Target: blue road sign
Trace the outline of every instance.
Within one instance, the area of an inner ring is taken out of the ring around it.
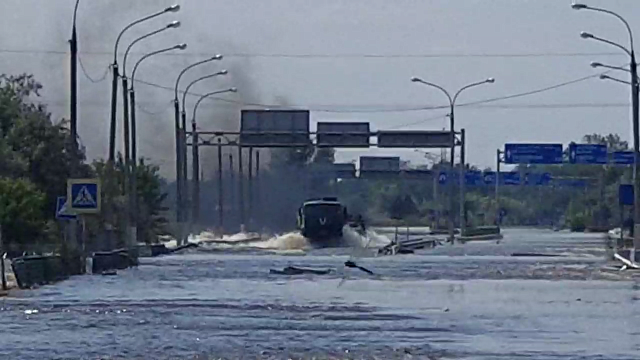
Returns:
[[[622,205],[628,205],[632,206],[634,203],[634,189],[632,184],[621,184],[619,187],[619,204]]]
[[[501,184],[506,185],[520,185],[520,174],[516,172],[501,172],[500,174],[500,178]]]
[[[64,220],[72,220],[77,218],[77,215],[70,213],[68,207],[66,206],[67,198],[62,196],[58,197],[57,198],[56,208],[56,212],[55,214],[57,219]]]
[[[510,144],[505,144],[504,152],[505,156],[504,161],[507,164],[561,164],[563,161],[563,148],[562,144],[532,144],[512,143]]]
[[[441,186],[442,185],[446,184],[448,179],[448,175],[446,171],[441,171],[438,176],[438,182]]]
[[[484,180],[482,172],[478,171],[469,171],[465,173],[465,185],[470,186],[477,186],[482,185],[484,184]]]
[[[612,160],[614,164],[619,165],[633,165],[634,163],[634,155],[633,151],[617,151],[612,153]]]
[[[607,146],[603,144],[580,144],[570,143],[569,146],[569,162],[573,164],[607,164],[608,160],[607,151]]]
[[[82,214],[92,214],[100,212],[101,202],[101,194],[100,183],[98,179],[69,179],[67,185],[67,205],[73,213]]]
[[[485,185],[495,185],[496,183],[496,173],[492,171],[488,171],[483,173],[483,180]]]
[[[524,184],[526,185],[537,186],[545,186],[550,184],[552,180],[552,175],[549,173],[529,173],[525,174]]]

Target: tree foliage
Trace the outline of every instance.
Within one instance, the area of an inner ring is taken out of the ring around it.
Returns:
[[[105,184],[118,184],[118,188],[107,194],[116,209],[117,220],[112,224],[121,232],[125,214],[123,196],[118,196],[124,189],[124,165],[121,158],[113,175],[104,171],[104,162],[96,162],[93,167],[85,163],[84,150],[74,142],[69,131],[67,121],[54,122],[45,105],[37,102],[42,85],[36,81],[32,75],[22,74],[16,76],[0,75],[0,206],[0,223],[5,241],[15,247],[26,249],[38,242],[60,240],[60,229],[56,229],[55,210],[57,197],[66,195],[67,180],[72,177],[80,178],[93,177],[98,174]],[[158,167],[141,161],[138,168],[138,185],[140,197],[140,217],[141,225],[138,236],[146,241],[153,241],[155,235],[163,232],[164,219],[162,215],[164,195],[160,190],[161,180],[158,174]],[[104,225],[104,217],[99,217],[90,222],[94,230]]]

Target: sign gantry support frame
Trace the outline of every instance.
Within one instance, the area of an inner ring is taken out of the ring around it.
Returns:
[[[193,149],[193,181],[192,222],[198,220],[199,216],[200,178],[199,147],[218,147],[218,167],[219,219],[218,224],[221,230],[224,226],[224,213],[221,157],[222,153],[222,147],[237,147],[239,172],[238,181],[238,189],[241,223],[245,224],[244,184],[242,148],[247,147],[251,153],[254,148],[296,148],[308,146],[318,147],[349,148],[366,148],[370,147],[393,148],[442,148],[449,149],[452,135],[450,131],[387,131],[363,132],[361,128],[359,131],[352,132],[305,132],[308,141],[300,141],[302,132],[298,133],[297,142],[284,141],[280,143],[276,142],[271,142],[267,144],[243,144],[242,137],[247,132],[237,131],[193,131],[185,133],[184,153],[190,145]],[[350,143],[339,139],[336,144],[324,142],[319,145],[317,141],[319,136],[323,136],[327,139],[326,134],[336,139],[338,134],[350,139],[356,139],[356,143]],[[453,133],[454,146],[463,146],[463,135],[464,130]],[[363,145],[362,140],[364,136],[368,138],[373,137],[384,138],[382,146],[368,142]],[[286,140],[286,135],[291,135],[290,131],[272,131],[265,134]],[[259,169],[258,151],[256,152],[256,177]],[[461,169],[464,169],[464,155],[461,155],[462,162]],[[253,216],[252,205],[250,203],[249,215]],[[398,141],[403,137],[411,141]],[[186,177],[182,183],[187,184]],[[363,123],[348,123],[353,125]],[[259,199],[261,194],[255,194]],[[464,196],[463,189],[460,196]],[[450,196],[456,196],[451,192]],[[464,200],[460,199],[462,205]],[[248,190],[253,192],[253,188]],[[252,195],[249,200],[253,200]],[[450,203],[454,203],[453,198]]]

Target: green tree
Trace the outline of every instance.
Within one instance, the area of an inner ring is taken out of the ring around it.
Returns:
[[[46,229],[47,225],[43,211],[45,200],[45,195],[37,189],[36,185],[26,179],[20,179],[0,178],[0,224],[2,228],[3,241],[12,251],[21,251],[26,250],[47,239]]]
[[[137,237],[138,241],[149,243],[157,243],[159,235],[168,234],[166,214],[168,210],[164,203],[167,195],[162,189],[166,188],[164,181],[159,174],[159,166],[152,164],[148,164],[144,159],[140,159],[137,168],[137,178],[138,209],[136,213],[137,223]],[[119,194],[112,197],[113,207],[115,218],[109,221],[116,226],[116,232],[121,239],[124,234],[124,224],[128,215],[125,196],[119,195],[125,192],[125,165],[122,155],[118,153],[118,157],[114,167],[114,171],[110,174],[107,170],[107,163],[103,160],[94,161],[93,166],[98,177],[103,182],[114,182],[119,190]],[[100,216],[101,224],[107,223],[104,211]],[[117,244],[121,247],[125,244]]]

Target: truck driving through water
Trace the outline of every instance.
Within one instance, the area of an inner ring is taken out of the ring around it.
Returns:
[[[304,202],[298,210],[297,217],[297,227],[300,231],[302,235],[316,245],[326,245],[342,238],[343,234],[343,227],[349,223],[350,219],[347,208],[340,203],[336,197],[325,197],[318,199],[310,199]]]

